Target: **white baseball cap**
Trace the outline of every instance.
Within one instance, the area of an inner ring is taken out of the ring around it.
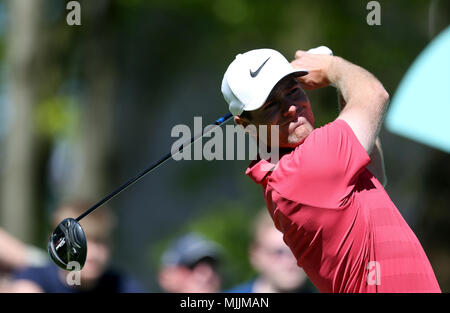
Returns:
[[[298,70],[294,69],[284,56],[276,50],[270,49],[255,49],[242,54],[238,54],[235,59],[229,66],[226,71],[222,83],[221,90],[226,101],[229,105],[229,110],[234,116],[239,115],[244,111],[251,111],[259,109],[264,103],[275,85],[286,76],[294,73],[298,76],[302,76],[308,74],[308,70]]]

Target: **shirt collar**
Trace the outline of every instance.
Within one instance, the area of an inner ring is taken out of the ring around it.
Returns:
[[[275,166],[275,165],[264,159],[258,159],[260,160],[255,160],[251,162],[245,173],[257,184],[261,184],[262,182]]]
[[[245,173],[257,184],[261,184],[272,171],[276,169],[277,164],[271,163],[270,160],[261,159],[259,155],[257,159],[251,162]],[[280,160],[284,155],[289,154],[296,149],[280,149]]]

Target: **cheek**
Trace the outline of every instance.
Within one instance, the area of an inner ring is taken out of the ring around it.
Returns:
[[[280,110],[276,108],[270,108],[268,109],[260,112],[254,113],[252,122],[256,125],[272,125],[277,124],[281,116],[280,114]]]
[[[306,110],[305,117],[309,122],[313,127],[314,125],[314,121],[315,123],[314,116],[314,115],[311,107],[309,103],[308,106],[304,109]]]
[[[257,138],[261,139],[264,142],[270,142],[272,137],[276,134],[279,134],[280,136],[287,131],[285,127],[280,127],[278,124],[279,119],[278,115],[265,120],[264,123],[258,123],[254,125],[251,125],[254,127],[254,131],[257,135]],[[276,130],[272,127],[277,127],[277,130]]]

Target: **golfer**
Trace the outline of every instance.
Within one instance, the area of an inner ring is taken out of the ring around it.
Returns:
[[[279,147],[270,147],[280,151],[279,160],[272,163],[270,159],[259,159],[251,163],[246,172],[253,181],[262,186],[267,207],[276,227],[284,234],[283,238],[310,279],[321,292],[441,292],[431,265],[419,241],[387,194],[383,186],[385,180],[381,150],[378,135],[387,106],[389,95],[378,80],[366,70],[337,56],[313,54],[298,50],[291,64],[279,52],[269,49],[257,49],[238,55],[228,68],[222,81],[222,92],[236,123],[246,128],[251,125],[257,129],[255,136],[260,136],[259,125],[268,125],[267,139],[271,136],[274,126],[278,126]],[[333,122],[314,130],[314,117],[310,103],[304,91],[329,86],[331,83],[337,88],[341,99],[341,111]]]

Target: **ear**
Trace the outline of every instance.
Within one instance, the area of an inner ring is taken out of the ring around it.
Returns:
[[[246,119],[239,116],[234,116],[234,120],[236,124],[244,127],[244,128],[249,124],[247,120]]]
[[[257,127],[247,119],[244,117],[239,116],[235,116],[234,119],[235,123],[242,128],[244,132],[253,137],[257,138],[258,133],[257,131]]]

